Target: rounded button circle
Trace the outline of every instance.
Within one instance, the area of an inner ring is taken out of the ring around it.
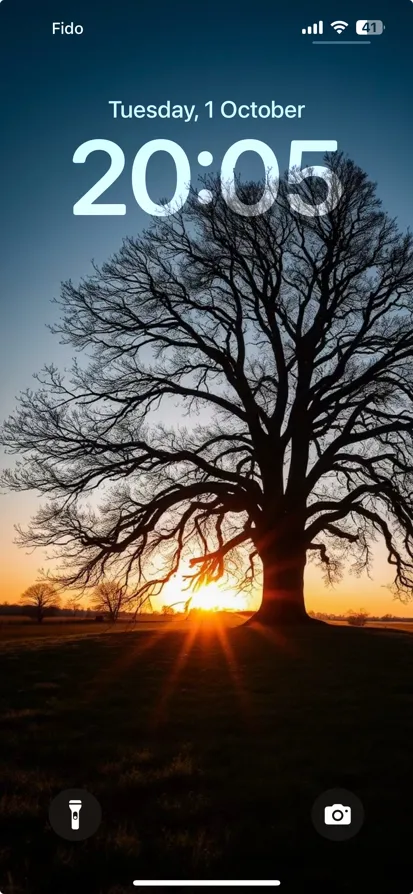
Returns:
[[[96,798],[86,790],[80,789],[69,789],[59,793],[52,801],[49,808],[49,820],[54,832],[64,839],[71,841],[82,841],[92,836],[97,830],[101,822],[102,816],[101,806]]]
[[[321,794],[316,800],[312,809],[312,822],[317,832],[324,837],[333,841],[343,841],[351,839],[359,832],[364,822],[365,815],[362,803],[354,793],[345,789],[330,789]]]

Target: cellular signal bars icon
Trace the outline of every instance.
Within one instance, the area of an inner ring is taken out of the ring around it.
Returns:
[[[302,29],[302,34],[304,35],[308,34],[311,35],[311,34],[318,35],[316,34],[322,35],[323,33],[323,21],[319,21],[319,22]]]

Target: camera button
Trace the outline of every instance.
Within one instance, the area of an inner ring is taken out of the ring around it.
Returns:
[[[331,789],[321,793],[314,803],[311,815],[313,824],[317,832],[324,837],[333,841],[343,841],[351,839],[359,832],[364,822],[365,815],[362,801],[352,792],[345,789]]]

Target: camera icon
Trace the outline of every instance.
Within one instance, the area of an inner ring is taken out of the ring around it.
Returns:
[[[351,824],[351,818],[352,814],[350,806],[345,806],[341,804],[335,804],[330,806],[326,806],[324,812],[324,821],[325,825],[336,826],[340,825],[343,826]]]

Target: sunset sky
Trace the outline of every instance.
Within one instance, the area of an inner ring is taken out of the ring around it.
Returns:
[[[90,272],[92,258],[100,264],[118,248],[123,236],[140,231],[150,221],[134,200],[129,179],[135,151],[146,141],[164,136],[181,144],[191,161],[192,183],[205,172],[196,160],[201,149],[212,152],[216,171],[225,152],[234,141],[251,136],[269,143],[276,153],[281,170],[287,167],[291,139],[333,139],[375,179],[385,207],[405,229],[412,223],[413,168],[411,164],[411,93],[411,33],[406,25],[413,20],[413,3],[400,3],[399,23],[366,46],[314,46],[300,32],[314,18],[332,21],[345,15],[353,31],[358,15],[386,18],[389,0],[377,0],[361,10],[359,2],[320,2],[316,8],[301,0],[284,11],[283,21],[274,0],[259,0],[253,5],[255,27],[239,4],[211,2],[194,7],[190,2],[139,4],[134,0],[99,3],[98,11],[86,10],[83,1],[54,3],[13,2],[1,4],[0,48],[2,129],[1,158],[1,253],[0,406],[2,418],[12,411],[17,393],[32,384],[31,374],[51,360],[63,368],[72,356],[46,329],[57,313],[51,303],[63,279],[77,280]],[[156,105],[169,101],[203,106],[207,100],[266,103],[306,105],[302,120],[201,119],[196,125],[179,121],[113,120],[109,100]],[[313,566],[307,571],[307,608],[339,612],[365,605],[373,613],[413,614],[413,609],[396,602],[385,587],[392,577],[382,549],[377,549],[373,580],[348,576],[333,590],[325,590]],[[39,502],[35,494],[0,497],[0,601],[14,601],[33,580],[39,567],[49,564],[39,553],[28,555],[13,544],[13,524],[26,522]],[[105,201],[127,203],[127,217],[74,217],[72,206],[107,169],[107,159],[97,152],[85,165],[72,164],[73,153],[83,141],[104,137],[121,145],[127,159],[124,172],[106,195]],[[173,165],[158,154],[148,171],[148,190],[154,200],[173,192]],[[51,24],[56,18],[83,24],[82,37],[52,36]],[[245,177],[263,175],[259,162],[248,155],[239,168]],[[260,602],[256,593],[249,607],[253,608]]]

